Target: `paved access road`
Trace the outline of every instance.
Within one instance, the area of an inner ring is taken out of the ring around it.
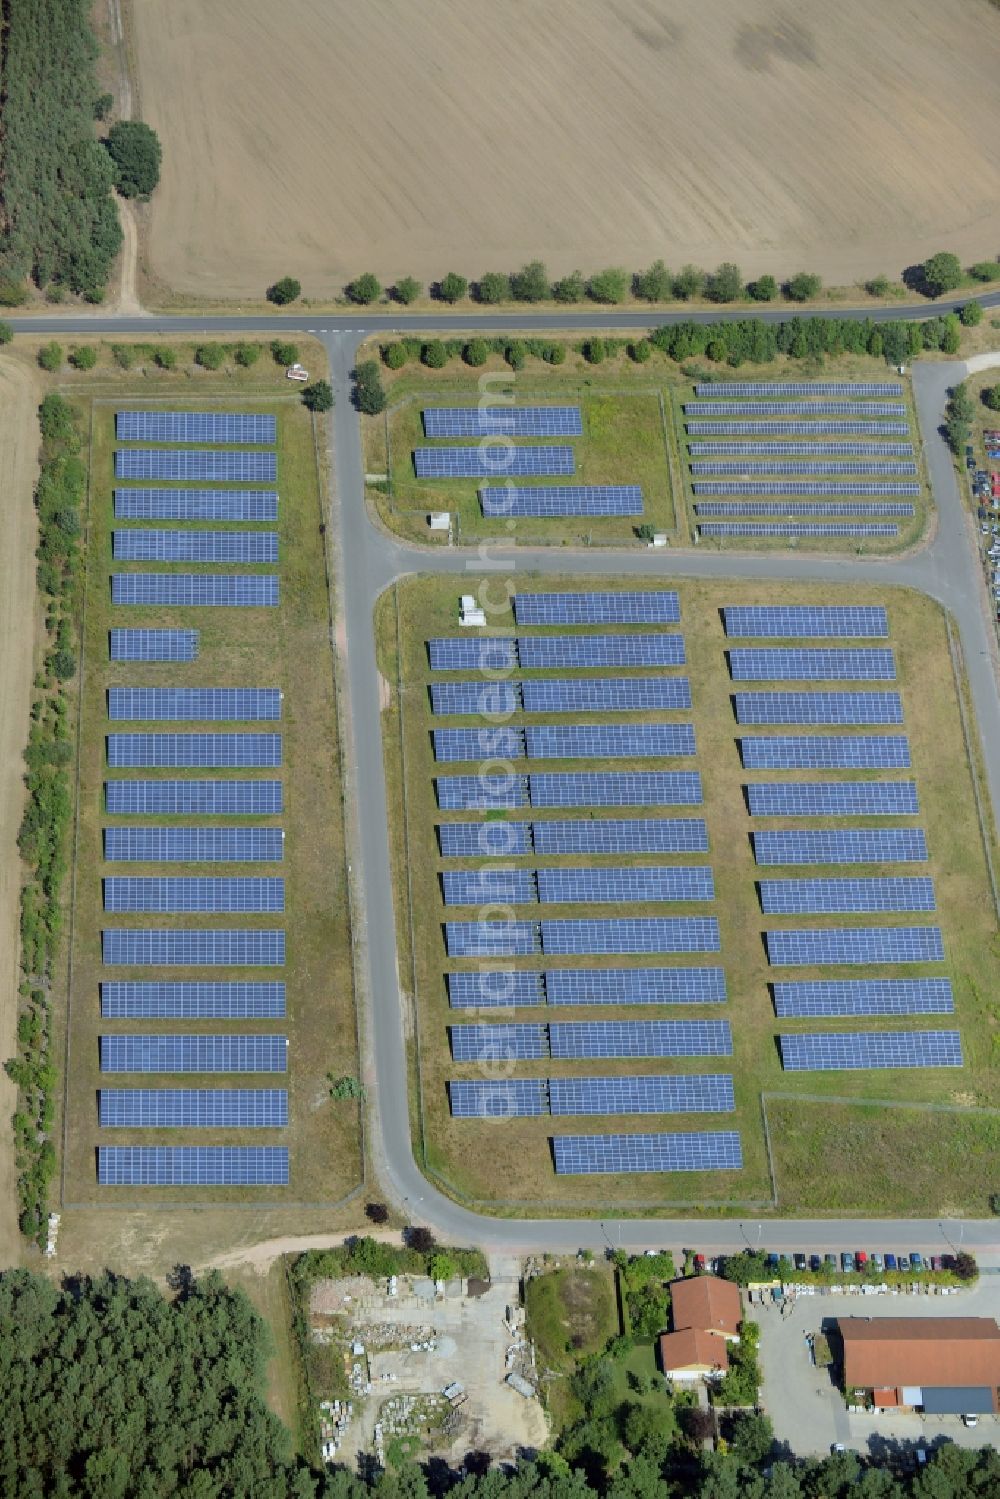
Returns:
[[[445,1238],[512,1252],[694,1244],[707,1250],[733,1250],[749,1245],[794,1250],[807,1245],[826,1251],[884,1243],[932,1252],[967,1244],[991,1258],[1000,1248],[1000,1221],[845,1220],[738,1222],[713,1218],[613,1220],[511,1220],[487,1217],[458,1206],[430,1185],[414,1161],[409,1129],[406,1062],[397,967],[380,724],[379,685],[371,615],[377,595],[395,579],[407,573],[447,573],[468,581],[518,572],[809,580],[819,582],[880,582],[922,589],[948,607],[957,623],[984,747],[1000,745],[1000,715],[993,633],[982,585],[975,529],[961,501],[951,460],[939,430],[947,389],[965,376],[962,364],[918,364],[913,368],[917,407],[939,519],[932,543],[904,559],[885,560],[679,552],[523,549],[424,549],[395,540],[370,522],[366,506],[360,426],[350,401],[350,374],[360,342],[375,333],[438,329],[535,332],[642,327],[694,318],[704,322],[739,313],[520,313],[457,318],[450,314],[377,316],[360,309],[344,318],[313,314],[230,317],[80,317],[16,318],[15,328],[32,333],[97,334],[309,331],[317,333],[327,350],[337,398],[330,425],[335,486],[331,519],[336,548],[346,687],[347,742],[344,747],[356,900],[355,931],[359,985],[375,1070],[369,1082],[371,1146],[381,1182],[413,1220],[430,1224]],[[1000,806],[1000,755],[984,754],[993,806]],[[928,304],[878,311],[878,317],[927,316]],[[870,309],[830,309],[830,316],[868,317]],[[788,317],[786,310],[755,313],[772,321]],[[960,304],[951,300],[934,305],[935,313]],[[979,299],[1000,306],[1000,292]]]

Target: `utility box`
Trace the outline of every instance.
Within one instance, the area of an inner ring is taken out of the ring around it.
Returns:
[[[486,622],[484,612],[477,602],[476,598],[471,595],[462,595],[460,599],[460,613],[459,622],[461,626],[484,626]]]
[[[450,529],[450,513],[446,512],[433,512],[429,514],[428,519],[430,530],[437,532],[448,532]]]

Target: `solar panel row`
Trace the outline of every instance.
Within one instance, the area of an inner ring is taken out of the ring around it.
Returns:
[[[696,753],[694,727],[689,724],[608,723],[604,724],[526,726],[523,730],[528,757],[532,759],[605,759],[618,758],[639,759],[690,756]]]
[[[203,480],[215,482],[274,483],[278,475],[275,453],[252,451],[236,452],[215,450],[169,449],[118,449],[115,453],[115,477],[126,479]]]
[[[107,736],[107,760],[110,768],[169,768],[246,768],[279,767],[282,762],[281,735],[248,733],[226,734],[112,733]]]
[[[277,520],[278,496],[274,490],[234,490],[135,488],[114,489],[114,511],[116,519],[137,520],[167,520],[201,522],[223,521],[236,522],[273,522]]]
[[[909,424],[905,421],[873,420],[839,420],[835,419],[791,420],[754,419],[746,420],[684,420],[688,435],[709,437],[740,436],[763,438],[782,436],[810,437],[819,436],[854,436],[859,437],[908,436]]]
[[[116,435],[119,441],[138,442],[166,442],[189,443],[198,441],[232,444],[274,445],[276,441],[276,419],[274,415],[219,412],[153,411],[129,411],[116,412]]]
[[[765,933],[769,962],[775,966],[870,965],[889,963],[943,962],[944,954],[940,930],[936,927],[840,928],[787,931],[769,931]]]
[[[264,780],[217,780],[110,780],[105,783],[106,811],[112,815],[241,815],[280,815],[283,810],[283,782]]]
[[[725,1073],[674,1077],[663,1076],[527,1079],[518,1078],[459,1080],[448,1083],[452,1117],[459,1118],[496,1118],[553,1115],[645,1114],[695,1112],[734,1112],[733,1079]]]
[[[916,782],[899,780],[878,782],[753,783],[745,787],[750,814],[756,816],[867,816],[916,815],[918,811]]]
[[[504,477],[572,475],[575,471],[574,450],[569,446],[545,445],[517,448],[505,437],[485,437],[476,447],[432,448],[418,448],[412,451],[416,478],[433,479],[482,478],[497,479]],[[265,476],[245,475],[249,478]]]
[[[963,1065],[960,1033],[956,1031],[930,1031],[794,1034],[780,1036],[782,1063],[785,1070],[818,1070],[959,1067]]]
[[[780,982],[773,985],[775,1009],[777,1018],[866,1017],[931,1013],[953,1013],[954,1003],[950,980],[942,977],[901,980],[853,980],[798,982]]]
[[[704,866],[653,866],[599,867],[539,869],[536,873],[538,899],[544,903],[617,903],[713,900],[716,896],[711,868]]]
[[[727,637],[774,637],[797,638],[845,637],[887,638],[889,631],[887,612],[883,606],[854,605],[850,606],[725,606],[722,612]]]
[[[123,929],[103,929],[102,934],[102,962],[106,965],[126,966],[237,967],[285,966],[285,932],[278,930],[240,929],[231,930],[173,929],[158,928],[151,930]]]
[[[115,530],[112,534],[113,557],[119,561],[160,562],[271,564],[278,562],[278,537],[276,532],[262,531],[225,532],[221,531],[172,531],[133,528],[126,530]]]
[[[104,1186],[262,1186],[287,1185],[289,1174],[287,1147],[102,1147],[98,1149],[98,1183]]]
[[[162,607],[276,607],[279,602],[279,585],[277,576],[258,574],[242,574],[193,575],[170,573],[127,573],[112,575],[112,604],[122,606],[140,605]]]
[[[288,1124],[287,1094],[286,1090],[240,1089],[101,1089],[99,1093],[99,1125],[103,1128],[160,1128],[183,1127],[210,1128],[280,1128]]]
[[[903,862],[925,862],[928,857],[925,835],[922,829],[906,827],[848,829],[757,831],[752,836],[757,866],[813,864],[845,864],[866,863],[882,865]]]
[[[199,632],[192,630],[154,629],[150,630],[117,628],[110,631],[110,660],[148,661],[191,661],[197,658]]]
[[[284,857],[284,831],[277,827],[242,828],[238,827],[170,827],[108,827],[103,830],[104,858],[108,862],[173,863],[231,863],[280,862]]]
[[[484,487],[480,489],[480,499],[483,516],[504,516],[624,516],[637,515],[643,512],[642,489],[638,486],[550,486],[522,487],[509,485],[501,487]]]
[[[429,663],[433,670],[477,670],[484,673],[522,668],[546,670],[581,667],[682,666],[686,660],[683,636],[673,633],[649,634],[534,636],[505,637],[497,636],[441,638],[428,640]]]
[[[902,395],[902,385],[897,382],[873,382],[831,381],[803,382],[781,381],[720,381],[695,384],[695,392],[698,397],[725,399],[731,397],[799,397],[808,396],[823,397],[846,396],[869,397],[890,397]]]
[[[702,799],[701,779],[697,772],[655,772],[533,773],[526,777],[483,772],[478,775],[437,777],[436,784],[439,809],[457,811],[514,809],[523,807],[548,808],[564,807],[701,805]]]
[[[198,1073],[284,1072],[287,1067],[288,1040],[284,1035],[221,1034],[215,1035],[116,1034],[99,1036],[100,1066],[102,1072],[181,1074],[191,1072]]]
[[[111,687],[108,691],[108,715],[111,720],[154,721],[275,721],[281,718],[282,694],[279,689],[247,688],[151,688]]]
[[[854,538],[895,537],[898,533],[898,526],[893,523],[871,522],[805,522],[801,523],[781,522],[720,521],[699,523],[699,531],[703,537],[827,537]]]
[[[424,432],[427,438],[449,438],[478,437],[498,434],[521,437],[580,436],[583,430],[579,406],[538,406],[516,407],[491,401],[477,406],[425,408],[422,413]]]
[[[731,457],[769,455],[781,458],[800,456],[810,458],[845,456],[856,458],[907,457],[913,455],[913,445],[907,442],[883,442],[849,441],[807,442],[757,440],[688,442],[688,452],[691,457]]]
[[[910,765],[909,743],[905,736],[803,735],[799,736],[744,736],[739,740],[742,762],[745,769],[756,770],[822,769],[908,769]]]
[[[454,1061],[486,1061],[504,1059],[536,1059],[549,1057],[560,1059],[732,1055],[731,1030],[727,1021],[684,1020],[680,1021],[633,1021],[569,1022],[571,1023],[451,1025],[450,1034]]]
[[[839,417],[904,417],[906,409],[902,402],[835,400],[801,400],[787,399],[779,401],[749,400],[728,401],[716,399],[711,401],[696,400],[684,403],[684,416],[731,416],[735,417],[782,416],[808,416],[819,415]]]
[[[672,624],[680,621],[679,595],[672,590],[624,591],[609,592],[564,592],[516,593],[513,597],[514,614],[518,625],[595,624]]]
[[[913,477],[917,474],[916,464],[911,460],[858,460],[847,458],[822,460],[806,459],[791,460],[742,458],[734,460],[716,459],[690,461],[689,467],[694,476],[731,475],[746,478],[780,475],[795,476],[844,474],[875,477]]]
[[[447,974],[449,1001],[451,1008],[501,1008],[547,1004],[561,1006],[725,1003],[727,996],[724,971],[720,968],[658,967],[603,969],[573,968],[540,971],[520,970],[484,970]]]
[[[810,518],[831,522],[845,517],[856,518],[862,521],[889,518],[902,519],[914,517],[915,508],[912,503],[904,501],[862,501],[840,500],[809,501],[801,500],[737,500],[711,501],[699,500],[694,507],[699,520],[715,517],[722,519],[761,517],[783,518],[784,525]],[[765,532],[761,534],[786,534],[783,532]],[[751,531],[744,533],[721,533],[726,534],[756,534]]]
[[[695,497],[736,495],[751,496],[815,496],[842,497],[919,496],[920,484],[905,480],[870,481],[856,480],[831,481],[823,480],[735,479],[720,480],[695,480],[692,485]]]
[[[741,724],[862,724],[903,723],[901,699],[897,692],[786,692],[751,691],[734,693],[737,722]]]
[[[894,680],[896,675],[894,653],[889,648],[802,648],[733,648],[727,652],[733,681],[824,680]]]
[[[734,1131],[715,1132],[557,1136],[551,1138],[556,1174],[610,1174],[727,1169],[740,1169],[743,1163],[740,1136]]]
[[[210,913],[217,912],[280,912],[284,910],[284,879],[280,877],[239,877],[217,878],[180,876],[152,877],[119,876],[104,878],[103,883],[104,909],[110,912]]]
[[[286,1012],[286,991],[284,982],[134,982],[111,981],[100,984],[102,1017],[125,1019],[282,1019]]]
[[[719,928],[715,918],[693,917],[582,919],[576,920],[445,922],[445,935],[448,954],[453,957],[509,956],[544,952],[553,956],[613,954],[618,953],[716,952],[720,950]]]
[[[855,913],[933,911],[936,907],[933,882],[929,877],[874,877],[847,879],[772,879],[759,881],[761,907],[765,914]]]

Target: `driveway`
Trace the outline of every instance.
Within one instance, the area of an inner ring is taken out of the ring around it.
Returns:
[[[977,1428],[967,1429],[958,1417],[925,1417],[913,1414],[892,1413],[860,1415],[849,1413],[828,1369],[814,1368],[805,1336],[841,1316],[889,1317],[896,1316],[936,1318],[962,1316],[997,1317],[1000,1312],[1000,1277],[991,1275],[970,1291],[951,1296],[870,1296],[831,1294],[798,1298],[786,1314],[773,1306],[753,1307],[753,1315],[761,1327],[760,1356],[763,1377],[761,1403],[773,1422],[775,1437],[801,1455],[828,1453],[835,1442],[843,1442],[847,1448],[878,1455],[883,1443],[921,1443],[930,1447],[944,1439],[969,1448],[1000,1443],[1000,1419],[981,1417]]]

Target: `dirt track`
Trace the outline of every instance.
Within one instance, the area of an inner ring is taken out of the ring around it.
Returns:
[[[19,364],[0,357],[0,494],[2,498],[4,543],[0,559],[0,1061],[11,1056],[16,1048],[18,965],[18,920],[21,868],[15,843],[23,806],[23,748],[27,732],[33,665],[36,524],[32,495],[37,466],[38,439],[35,412],[37,393],[31,375]],[[10,1122],[16,1103],[16,1088],[0,1070],[0,1267],[18,1264],[22,1245],[17,1223],[16,1179]]]
[[[993,147],[1000,121],[1000,12],[975,0],[897,0],[896,4],[748,1],[688,0],[423,0],[295,0],[134,0],[143,115],[164,138],[163,181],[153,201],[152,265],[164,282],[187,293],[257,295],[279,274],[295,274],[311,295],[330,295],[361,269],[431,279],[452,267],[471,274],[541,256],[554,272],[621,262],[632,269],[662,255],[670,266],[736,259],[747,274],[811,269],[838,283],[900,269],[942,247],[979,259],[1000,251],[1000,161]]]

